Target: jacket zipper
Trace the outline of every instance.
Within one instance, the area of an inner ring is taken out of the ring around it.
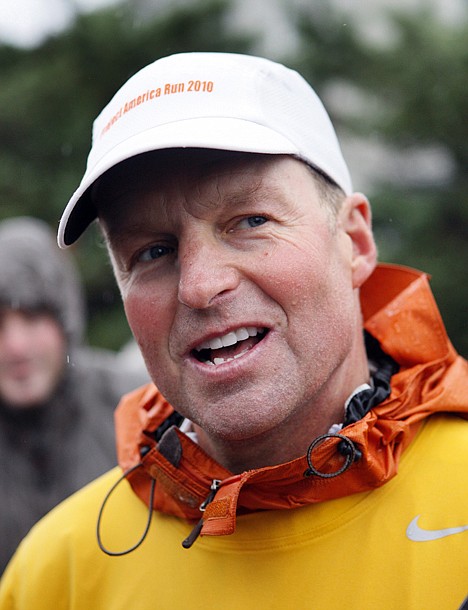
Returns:
[[[182,546],[187,549],[190,548],[200,535],[203,525],[203,515],[192,530],[188,537],[182,542]],[[217,479],[213,479],[210,488],[210,490],[205,500],[200,504],[199,509],[202,513],[206,510],[206,508],[213,500],[221,484],[221,480]]]

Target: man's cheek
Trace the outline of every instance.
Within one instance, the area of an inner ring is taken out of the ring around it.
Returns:
[[[159,309],[149,300],[132,297],[128,297],[124,302],[125,313],[130,327],[136,339],[140,344],[140,339],[141,339],[154,331],[160,321],[160,317],[157,313]]]

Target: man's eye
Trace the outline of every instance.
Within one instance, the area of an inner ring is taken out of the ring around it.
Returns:
[[[268,222],[268,218],[267,218],[263,216],[250,216],[243,219],[239,222],[239,228],[254,228],[262,225]]]
[[[175,250],[172,248],[167,246],[163,246],[157,245],[158,246],[153,246],[142,251],[138,256],[138,262],[147,262],[155,260],[160,258],[168,254],[170,254]]]

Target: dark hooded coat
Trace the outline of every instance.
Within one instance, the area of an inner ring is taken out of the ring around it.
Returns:
[[[77,274],[69,255],[58,249],[54,236],[46,224],[31,218],[8,219],[0,224],[0,308],[48,311],[55,317],[64,331],[68,344],[67,361],[61,382],[48,402],[37,407],[18,410],[0,400],[0,574],[20,541],[34,523],[59,502],[85,484],[115,465],[116,459],[113,426],[113,411],[121,395],[148,380],[146,370],[123,370],[119,360],[113,353],[84,346],[82,342],[84,323],[83,299]]]

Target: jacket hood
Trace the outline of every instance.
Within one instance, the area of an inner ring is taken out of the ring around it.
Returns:
[[[8,309],[45,310],[51,313],[62,327],[70,345],[75,345],[81,342],[84,328],[84,300],[78,275],[70,255],[57,247],[55,234],[44,221],[28,217],[17,217],[0,222],[0,306]]]
[[[222,467],[176,427],[177,415],[154,385],[149,385],[123,398],[116,412],[116,426],[119,462],[136,494],[147,504],[158,510],[188,519],[201,519],[196,533],[215,535],[229,534],[235,530],[237,514],[256,510],[293,508],[373,489],[382,485],[396,475],[401,454],[415,436],[424,420],[434,413],[455,413],[468,418],[466,391],[468,379],[468,363],[456,353],[448,338],[425,274],[403,267],[380,264],[361,290],[361,298],[365,330],[378,340],[383,351],[397,363],[398,370],[391,379],[391,393],[383,402],[372,407],[359,419],[344,427],[338,435],[330,434],[311,440],[310,454],[280,465],[257,469],[234,475]]]

